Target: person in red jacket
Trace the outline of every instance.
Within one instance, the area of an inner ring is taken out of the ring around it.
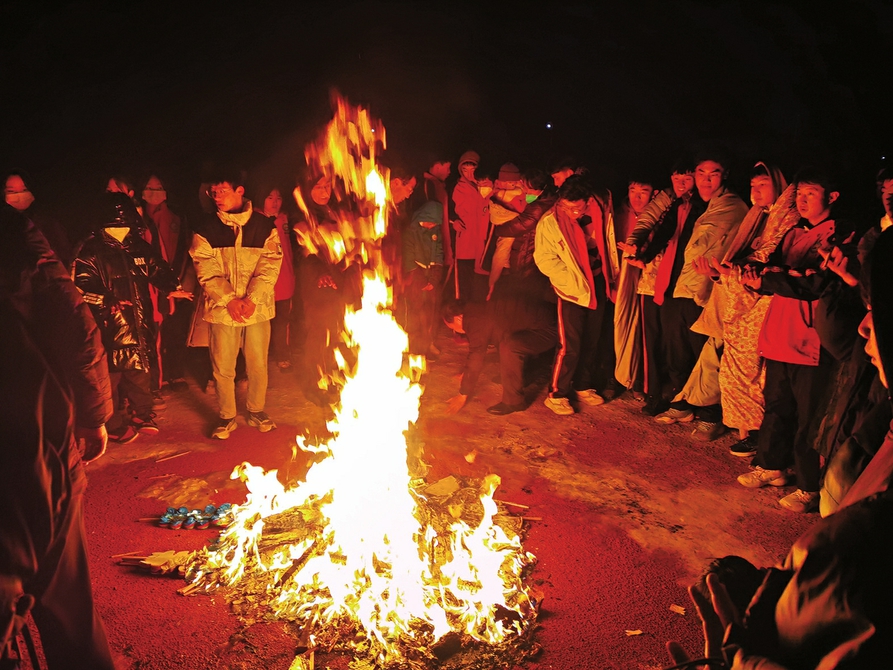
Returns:
[[[796,205],[801,217],[800,223],[789,230],[779,244],[762,273],[753,268],[744,271],[741,282],[751,289],[772,297],[759,337],[759,355],[766,360],[766,377],[764,389],[765,409],[753,470],[738,477],[738,482],[747,487],[784,486],[789,483],[787,468],[794,466],[798,490],[780,499],[780,504],[791,511],[806,512],[817,509],[820,489],[820,459],[811,442],[816,412],[832,373],[831,354],[823,347],[814,325],[815,303],[830,282],[841,281],[839,276],[826,268],[820,252],[840,243],[850,232],[832,218],[831,207],[839,195],[825,174],[806,168],[796,178]]]

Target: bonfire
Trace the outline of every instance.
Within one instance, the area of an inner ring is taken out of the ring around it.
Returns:
[[[446,489],[428,486],[419,449],[407,456],[413,426],[418,418],[425,360],[408,356],[408,337],[393,317],[393,283],[381,250],[391,206],[388,171],[377,161],[386,144],[384,127],[364,110],[334,96],[335,115],[320,140],[306,148],[305,157],[312,170],[331,180],[335,200],[352,200],[334,229],[315,222],[299,191],[295,195],[308,220],[300,236],[309,249],[326,249],[331,257],[361,264],[363,293],[360,309],[346,309],[343,332],[330,334],[352,352],[349,362],[340,356],[339,398],[332,409],[326,440],[298,437],[294,455],[313,460],[304,481],[282,483],[276,470],[266,471],[245,462],[232,473],[248,487],[246,503],[233,507],[234,520],[214,546],[198,555],[187,576],[195,590],[225,589],[232,601],[247,594],[273,618],[299,623],[305,648],[343,649],[371,667],[429,667],[447,665],[445,658],[459,649],[478,649],[494,668],[489,652],[508,652],[512,664],[536,648],[531,638],[538,604],[523,580],[535,558],[521,548],[519,520],[501,513],[492,496],[500,481],[495,474]],[[292,668],[310,667],[300,655]],[[441,651],[450,640],[453,652]]]

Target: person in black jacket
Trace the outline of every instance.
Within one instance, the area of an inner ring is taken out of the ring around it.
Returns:
[[[4,652],[31,609],[49,668],[78,670],[84,668],[113,670],[113,664],[104,629],[93,604],[81,504],[86,483],[82,463],[97,459],[105,450],[107,435],[104,425],[113,412],[105,351],[95,321],[71,281],[67,271],[34,224],[7,205],[0,205],[0,378],[0,400],[4,409],[0,424],[0,648],[1,666],[6,667]]]
[[[103,195],[100,228],[84,240],[75,254],[73,273],[75,284],[90,307],[102,334],[103,343],[106,349],[115,405],[115,414],[108,426],[110,439],[124,443],[134,440],[139,432],[158,433],[152,409],[153,399],[150,387],[150,358],[154,353],[153,309],[149,289],[149,282],[174,298],[191,298],[191,294],[181,291],[177,276],[170,267],[136,231],[142,221],[129,197],[120,193],[107,193]],[[129,418],[119,395],[119,390],[127,397],[133,416]]]

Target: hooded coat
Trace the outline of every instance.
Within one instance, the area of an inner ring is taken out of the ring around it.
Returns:
[[[119,194],[107,194],[108,203],[116,213],[106,217],[106,225],[85,239],[76,251],[72,272],[75,284],[90,308],[102,334],[102,340],[107,352],[110,371],[138,370],[149,371],[155,342],[153,306],[149,288],[150,283],[161,291],[172,292],[181,287],[176,274],[151,245],[136,232],[135,220],[129,217],[129,210],[132,206],[126,196]],[[106,231],[110,227],[131,227],[130,231],[121,242]]]

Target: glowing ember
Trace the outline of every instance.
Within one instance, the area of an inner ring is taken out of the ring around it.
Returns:
[[[335,116],[320,143],[307,149],[307,159],[335,184],[333,198],[355,198],[361,215],[338,222],[339,233],[325,233],[305,208],[310,224],[303,232],[305,242],[330,251],[330,259],[357,258],[364,264],[362,308],[346,311],[343,338],[357,356],[353,367],[343,366],[345,381],[334,417],[326,424],[333,436],[326,444],[313,446],[298,437],[298,448],[318,455],[304,482],[286,489],[276,475],[244,462],[231,476],[243,479],[249,491],[246,502],[234,508],[235,523],[226,530],[215,549],[208,551],[193,567],[193,578],[208,585],[233,584],[262,574],[266,601],[277,616],[298,620],[315,630],[349,622],[355,630],[354,647],[385,663],[400,662],[410,650],[426,649],[451,630],[493,645],[524,631],[537,614],[521,580],[522,570],[533,562],[514,533],[510,536],[492,520],[498,509],[491,496],[500,482],[496,475],[487,476],[479,499],[484,513],[477,527],[450,518],[448,523],[432,523],[423,495],[415,491],[407,463],[406,430],[417,420],[422,389],[404,363],[408,339],[391,314],[392,294],[378,248],[387,230],[387,173],[376,166],[376,146],[384,147],[384,128],[372,123],[365,109],[352,108],[339,98]],[[266,541],[265,534],[289,541]]]

